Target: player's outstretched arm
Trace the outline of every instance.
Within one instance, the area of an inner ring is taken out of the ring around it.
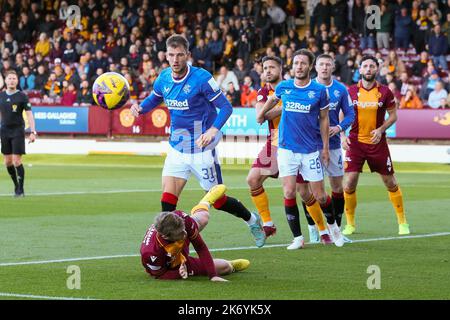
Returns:
[[[134,117],[138,117],[139,115],[144,114],[150,111],[155,108],[162,103],[163,99],[163,97],[157,94],[153,91],[140,105],[136,104],[133,104],[130,109],[131,112]]]
[[[267,112],[274,108],[277,103],[281,100],[274,95],[270,95],[267,100],[261,108],[257,109],[256,110],[256,121],[260,124],[261,124],[266,120],[265,116]]]

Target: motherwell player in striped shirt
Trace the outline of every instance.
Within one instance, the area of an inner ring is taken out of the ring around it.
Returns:
[[[256,207],[263,221],[263,227],[267,237],[274,235],[277,231],[271,217],[268,197],[263,186],[264,181],[269,177],[278,178],[278,164],[277,160],[278,140],[278,126],[280,121],[281,111],[281,100],[274,109],[262,114],[262,108],[267,100],[274,92],[275,88],[282,79],[282,60],[277,57],[267,56],[262,59],[263,67],[263,77],[266,83],[258,92],[256,107],[256,116],[267,120],[269,128],[269,134],[265,145],[260,152],[252,165],[247,178],[247,182],[250,188],[252,200]]]
[[[388,191],[389,197],[397,216],[399,227],[399,235],[410,234],[404,211],[402,193],[396,180],[388,146],[387,144],[385,131],[397,121],[396,105],[393,94],[388,87],[380,84],[375,80],[379,67],[377,59],[372,56],[364,56],[361,62],[360,71],[362,79],[348,90],[355,109],[355,120],[352,125],[349,137],[343,137],[343,147],[346,151],[345,164],[344,186],[345,208],[347,223],[343,232],[344,235],[349,235],[355,232],[356,191],[359,175],[366,160],[371,171],[379,173]],[[385,120],[386,110],[389,117]]]

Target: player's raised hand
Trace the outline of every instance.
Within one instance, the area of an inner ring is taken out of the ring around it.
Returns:
[[[142,111],[142,107],[139,106],[139,104],[133,104],[130,109],[131,112],[134,117],[138,117],[139,116],[141,111]]]
[[[322,151],[321,158],[323,166],[328,167],[330,159],[329,150],[324,148]]]
[[[337,134],[339,134],[339,133],[341,130],[342,129],[338,126],[331,126],[329,129],[329,136],[331,137]]]
[[[201,148],[205,147],[211,143],[214,139],[216,135],[219,130],[217,128],[213,127],[210,127],[206,132],[199,136],[199,137],[196,141],[197,146]]]
[[[216,282],[227,282],[229,281],[225,279],[217,276],[216,276],[212,278],[211,277],[211,281]]]
[[[379,128],[376,129],[371,131],[372,136],[371,141],[372,143],[377,144],[380,142],[383,133],[382,130]]]
[[[188,273],[187,268],[185,263],[182,263],[179,268],[179,273],[180,275],[183,279],[187,279],[188,277]]]

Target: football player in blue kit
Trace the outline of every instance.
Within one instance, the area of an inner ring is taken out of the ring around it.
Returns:
[[[318,227],[321,240],[325,244],[330,244],[334,242],[337,246],[343,246],[343,240],[339,229],[330,231],[339,237],[334,241],[331,239],[329,231],[325,225],[321,205],[327,203],[328,197],[325,191],[323,180],[323,166],[328,167],[329,163],[329,118],[328,114],[329,102],[328,92],[325,86],[310,79],[310,72],[314,64],[314,55],[310,50],[300,49],[293,54],[293,67],[295,78],[280,82],[275,89],[275,94],[268,99],[263,107],[263,112],[266,112],[275,106],[278,101],[282,100],[282,112],[279,127],[279,146],[278,155],[279,175],[283,181],[283,187],[285,211],[289,226],[294,237],[292,244],[287,249],[299,249],[304,247],[304,239],[301,231],[298,206],[296,200],[296,182],[298,173],[309,182],[312,193],[311,198],[302,198],[305,203],[309,213]],[[323,147],[320,153],[319,149],[320,139]],[[320,130],[320,136],[316,135]],[[258,118],[259,123],[263,120]]]
[[[169,143],[170,147],[166,158],[162,174],[162,183],[163,193],[161,199],[162,211],[175,211],[178,199],[191,174],[195,176],[204,190],[208,191],[215,185],[223,183],[220,165],[217,152],[215,148],[222,137],[221,129],[232,113],[233,109],[211,74],[206,70],[189,65],[188,60],[190,54],[188,41],[181,35],[176,34],[169,37],[166,42],[167,50],[166,54],[170,67],[163,70],[154,83],[153,91],[140,105],[136,104],[131,106],[131,111],[134,116],[145,114],[164,102],[170,113],[171,123]],[[225,195],[213,204],[216,209],[228,212],[244,220],[248,225],[258,247],[263,247],[266,238],[259,214],[250,212],[238,199]]]
[[[322,54],[317,57],[315,66],[317,73],[317,77],[313,81],[325,85],[328,91],[330,103],[329,105],[330,137],[329,145],[330,153],[330,159],[328,167],[324,167],[324,172],[328,176],[332,192],[332,196],[327,198],[327,203],[332,203],[331,209],[326,205],[321,207],[329,226],[336,223],[339,228],[341,225],[341,221],[344,210],[344,201],[343,186],[344,164],[342,152],[340,135],[346,131],[354,121],[355,115],[352,102],[347,89],[342,83],[332,78],[335,65],[334,59],[329,54]],[[306,209],[304,201],[303,206],[308,222],[308,226],[310,239],[310,243],[317,243],[320,241],[318,232],[314,222]],[[301,198],[311,197],[311,191],[307,182],[301,177],[297,177],[297,190],[302,194],[306,194]],[[319,150],[322,150],[322,144],[319,138]],[[352,242],[344,236],[343,236],[345,242]],[[342,121],[340,121],[340,114],[342,111]],[[320,131],[317,136],[320,137]]]

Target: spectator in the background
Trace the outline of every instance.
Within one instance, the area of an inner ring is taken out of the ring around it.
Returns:
[[[64,68],[64,75],[65,73],[64,80],[74,84],[76,88],[79,88],[80,84],[80,78],[77,72],[74,71],[70,65],[66,65]]]
[[[227,92],[229,89],[229,83],[232,83],[235,91],[239,91],[239,83],[235,73],[234,72],[229,70],[225,65],[220,68],[220,72],[217,81],[218,84],[222,90],[222,91]]]
[[[245,34],[245,33],[241,35],[239,40],[237,44],[237,57],[243,59],[244,61],[248,61],[250,57],[250,54],[252,50],[252,47],[249,41],[247,34]]]
[[[124,76],[127,80],[130,88],[130,99],[135,100],[137,100],[138,96],[138,89],[137,82],[134,81],[130,73],[125,73]]]
[[[20,69],[21,71],[23,67],[27,65],[27,63],[25,62],[23,54],[19,53],[18,52],[15,56],[14,68],[20,72]]]
[[[73,63],[77,61],[78,60],[78,56],[77,53],[73,47],[72,43],[67,41],[65,50],[63,51],[62,60],[63,62],[68,63]]]
[[[429,60],[428,52],[426,51],[422,51],[420,54],[420,59],[413,64],[412,69],[412,73],[414,76],[421,77],[423,76],[423,74],[427,67],[427,64]]]
[[[85,81],[82,81],[80,90],[79,91],[78,89],[76,103],[75,101],[74,106],[89,106],[91,105],[93,101],[92,94],[89,84],[88,80],[83,80]]]
[[[402,48],[406,50],[409,46],[412,26],[412,20],[408,13],[408,9],[403,6],[400,10],[400,15],[397,15],[395,19],[395,29],[394,34],[395,44],[395,48]]]
[[[428,50],[436,68],[441,68],[444,70],[448,70],[447,62],[446,60],[446,56],[448,48],[448,41],[446,36],[441,33],[441,26],[438,24],[434,26],[433,31],[429,38],[428,43]]]
[[[332,6],[329,2],[328,0],[321,0],[317,5],[314,10],[314,13],[313,13],[315,20],[316,25],[320,26],[324,23],[329,31],[330,25],[331,27]],[[314,34],[314,30],[312,30],[313,32]]]
[[[422,10],[419,10],[419,16],[418,18],[415,22],[415,26],[416,28],[414,32],[413,42],[417,52],[420,52],[426,49],[426,41],[430,31],[431,27],[431,22],[428,18],[424,9],[420,9]]]
[[[192,50],[192,56],[194,64],[195,65],[203,68],[210,72],[212,71],[212,55],[210,49],[205,44],[205,40],[203,39],[199,39],[197,46]]]
[[[407,72],[402,72],[400,76],[398,87],[401,95],[403,96],[407,94],[406,93],[410,86],[409,81],[409,77]]]
[[[220,37],[219,30],[215,29],[212,32],[212,38],[208,43],[207,45],[209,49],[211,54],[211,58],[216,64],[220,63],[222,56],[224,47],[224,43]]]
[[[9,31],[8,33],[6,33],[3,41],[1,41],[0,46],[0,51],[2,52],[6,49],[4,48],[8,48],[9,50],[10,55],[15,56],[18,51],[18,45],[17,41],[13,39],[12,35]]]
[[[356,68],[354,59],[352,58],[347,58],[346,64],[345,65],[341,67],[339,77],[340,75],[340,81],[346,84],[347,85],[352,85],[353,83],[353,78],[357,68]]]
[[[390,73],[394,74],[397,78],[400,77],[401,73],[406,71],[406,69],[405,65],[401,59],[399,59],[399,58],[394,50],[391,50],[386,58],[384,65],[388,67]]]
[[[265,8],[261,9],[261,13],[256,16],[255,23],[255,32],[259,37],[261,47],[265,47],[269,40],[270,32],[270,30],[272,22],[270,16],[269,17]]]
[[[446,18],[446,20],[444,24],[443,25],[443,31],[447,36],[447,41],[449,45],[449,48],[448,53],[450,53],[450,8],[449,9],[449,13],[447,13]],[[449,5],[450,6],[450,2]]]
[[[239,85],[242,85],[244,81],[244,79],[248,74],[249,72],[245,64],[243,59],[238,58],[236,61],[235,66],[232,71],[235,74],[238,81]]]
[[[391,91],[393,93],[396,105],[398,105],[400,103],[401,97],[400,91],[399,91],[395,82],[390,82],[389,84],[388,82],[388,87]]]
[[[52,14],[48,13],[45,16],[44,21],[40,21],[40,22],[37,27],[37,31],[41,33],[46,33],[47,35],[51,35],[56,27],[56,24],[54,20],[54,16]]]
[[[236,52],[235,43],[232,35],[231,34],[227,34],[226,36],[226,40],[224,46],[223,59],[223,63],[227,65],[232,65],[234,61]]]
[[[392,32],[393,19],[393,15],[391,10],[389,10],[386,4],[381,4],[381,8],[380,29],[378,30],[376,36],[378,50],[384,48],[389,49],[390,47],[389,41],[391,32]]]
[[[261,77],[263,72],[263,68],[261,63],[259,61],[255,61],[253,65],[253,68],[250,70],[249,75],[251,78],[255,89],[258,90],[261,88]]]
[[[75,88],[74,84],[70,83],[67,81],[63,81],[63,86],[61,102],[60,102],[62,106],[71,106],[76,102],[77,96],[76,88]]]
[[[92,69],[92,73],[96,73],[98,71],[96,70],[100,68],[103,70],[107,70],[108,66],[108,60],[103,56],[103,52],[100,48],[99,50],[96,50],[94,59],[90,61],[90,64]]]
[[[348,4],[346,0],[337,0],[335,4],[333,5],[331,10],[335,25],[338,30],[343,33],[346,33],[348,28],[348,21],[349,9]]]
[[[295,29],[296,27],[295,18],[296,20],[297,14],[297,5],[295,0],[288,0],[285,9],[286,7],[287,21],[287,28],[290,29]]]
[[[44,98],[45,99],[49,99],[47,98],[53,99],[57,97],[61,94],[61,83],[57,81],[57,77],[55,73],[53,72],[52,72],[49,77],[46,84],[45,84],[43,92]]]
[[[426,78],[422,84],[422,86],[420,94],[420,98],[423,100],[428,100],[430,93],[435,89],[436,85],[437,82],[440,81],[439,75],[437,70],[436,70],[432,67],[429,68],[433,69],[430,73],[430,75]]]
[[[278,6],[275,0],[267,0],[267,13],[269,17],[270,15],[271,21],[271,28],[273,31],[274,36],[278,36],[282,34],[283,32],[283,26],[285,22],[286,18],[286,14],[283,10],[283,9]]]
[[[31,74],[29,67],[25,66],[22,69],[22,76],[21,76],[19,81],[21,90],[27,91],[28,90],[34,90],[35,88],[35,76],[32,72]]]
[[[137,46],[133,44],[129,48],[129,53],[127,56],[129,62],[129,66],[133,69],[134,73],[138,71],[141,60],[141,57],[138,51]]]
[[[47,83],[48,75],[47,75],[45,67],[43,65],[39,65],[41,66],[37,67],[37,73],[35,77],[35,90],[39,90],[39,91],[43,92],[45,84]]]
[[[253,86],[251,78],[247,75],[244,79],[244,84],[242,85],[241,96],[241,106],[246,107],[253,107],[256,105],[257,95],[257,91]]]
[[[360,48],[363,50],[367,48],[374,49],[375,47],[375,31],[372,26],[369,25],[368,20],[371,17],[372,13],[368,9],[370,5],[370,1],[367,1],[364,5],[364,15],[363,32],[360,39]]]
[[[444,85],[442,81],[437,81],[434,89],[429,95],[428,100],[428,104],[431,108],[436,109],[445,107],[448,93],[444,88]]]
[[[228,100],[232,105],[233,106],[240,106],[240,91],[235,89],[235,87],[232,82],[230,82],[227,84],[226,97]]]
[[[0,90],[4,89],[3,88],[5,83],[4,84],[4,79],[2,74],[0,72]]]
[[[422,109],[423,105],[420,99],[416,94],[415,91],[416,91],[414,87],[410,86],[407,91],[405,95],[401,99],[400,104],[400,108],[403,109]]]
[[[52,48],[49,55],[50,59],[50,60],[54,60],[57,58],[61,59],[63,55],[63,51],[61,47],[60,46],[60,42],[54,42],[52,46]]]
[[[51,44],[49,39],[48,38],[46,33],[41,33],[39,37],[39,41],[36,44],[35,48],[35,52],[36,54],[40,54],[42,57],[46,57],[50,52],[51,48]]]
[[[352,28],[355,33],[360,37],[362,37],[364,30],[365,23],[364,19],[366,14],[364,6],[362,2],[362,0],[355,0],[353,5],[352,12]]]
[[[338,75],[340,72],[342,67],[346,65],[347,60],[348,56],[347,51],[345,45],[340,45],[338,48],[338,52],[335,57],[335,69],[334,73]]]

